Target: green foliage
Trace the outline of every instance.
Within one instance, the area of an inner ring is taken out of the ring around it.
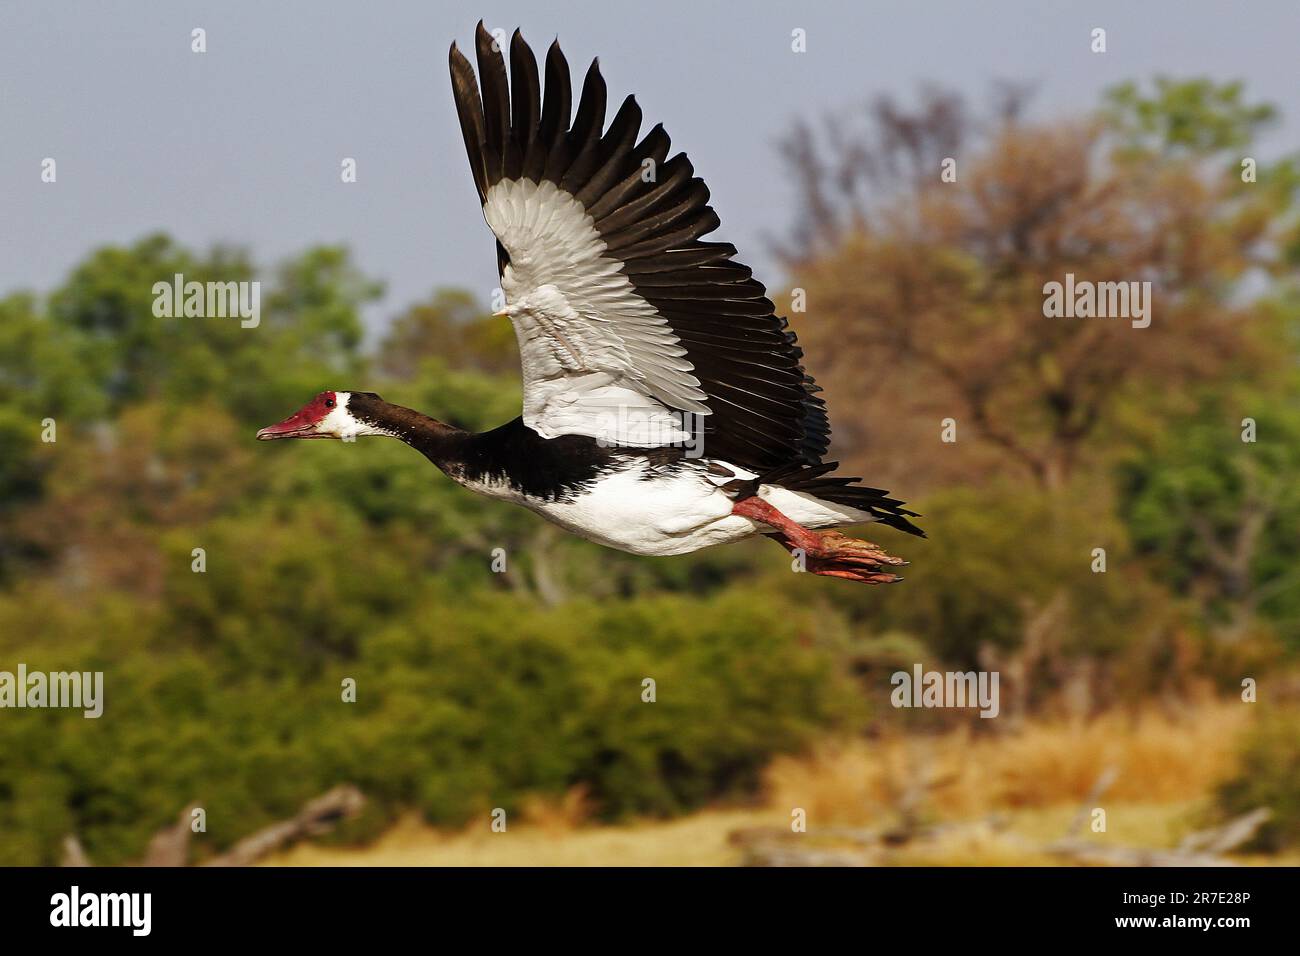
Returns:
[[[1248,145],[1262,128],[1276,121],[1277,112],[1269,103],[1245,103],[1243,82],[1235,81],[1220,84],[1205,78],[1179,80],[1157,76],[1150,91],[1144,91],[1137,83],[1127,82],[1111,88],[1106,94],[1107,118],[1127,146],[1158,151],[1180,151],[1195,154],[1219,153]]]
[[[817,731],[845,718],[855,706],[824,655],[799,646],[797,638],[814,623],[780,599],[740,593],[712,602],[659,596],[618,603],[575,602],[544,614],[518,600],[458,608],[437,600],[419,611],[415,628],[388,627],[368,643],[360,667],[381,669],[381,686],[394,686],[376,705],[390,734],[372,744],[396,760],[419,753],[442,771],[420,781],[420,802],[431,819],[452,819],[495,805],[511,808],[529,787],[557,793],[577,783],[587,783],[604,815],[676,813],[716,796],[753,789],[759,770],[772,754],[795,750]],[[656,702],[643,701],[643,680],[656,681]]]
[[[116,408],[148,397],[179,404],[219,394],[239,419],[251,422],[322,387],[323,380],[342,388],[361,368],[358,351],[362,335],[359,307],[381,295],[382,286],[356,271],[346,251],[335,247],[317,247],[281,267],[271,288],[260,297],[260,322],[245,329],[238,317],[161,317],[154,315],[155,283],[171,284],[178,273],[187,282],[262,281],[243,253],[219,247],[203,258],[181,249],[165,236],[155,234],[129,247],[106,246],[92,254],[48,300],[51,323],[72,338],[73,354],[81,369],[84,387],[105,394]]]
[[[517,352],[513,327],[505,317],[483,314],[477,301],[468,291],[457,289],[435,290],[430,300],[413,305],[393,321],[379,350],[378,359],[379,368],[385,375],[400,379],[410,379],[418,372],[421,361],[431,356],[440,356],[449,366],[511,376],[518,374]]]
[[[1113,449],[1087,448],[1075,482],[1050,490],[976,476],[925,496],[926,542],[881,532],[880,542],[912,561],[905,586],[873,590],[791,573],[787,558],[765,540],[663,561],[622,555],[565,536],[527,511],[480,498],[442,478],[419,454],[394,441],[254,443],[254,427],[282,418],[322,388],[364,388],[471,429],[489,429],[519,414],[518,375],[510,326],[458,292],[442,292],[406,311],[373,353],[363,347],[361,312],[382,290],[337,247],[313,248],[263,275],[242,252],[219,248],[202,255],[155,236],[92,252],[47,299],[17,293],[0,302],[0,668],[104,670],[105,716],[93,721],[69,711],[5,711],[0,726],[0,863],[56,863],[62,838],[75,832],[98,863],[129,861],[191,800],[207,809],[209,830],[195,852],[214,853],[342,781],[360,785],[372,804],[350,835],[369,835],[409,807],[438,823],[458,824],[528,798],[585,786],[603,817],[674,814],[717,798],[753,792],[763,764],[833,729],[857,729],[888,694],[887,672],[911,664],[977,666],[985,652],[1114,665],[1140,695],[1178,653],[1186,622],[1240,612],[1248,595],[1279,630],[1300,613],[1295,594],[1273,584],[1293,571],[1300,516],[1294,484],[1300,435],[1289,377],[1263,362],[1248,368],[1269,380],[1257,396],[1187,420],[1131,403],[1132,417],[1150,416],[1145,442],[1115,470]],[[1241,591],[1205,589],[1207,558],[1197,543],[1199,519],[1226,533],[1248,501],[1245,461],[1279,493]],[[237,320],[155,317],[152,286],[178,273],[196,281],[264,278],[261,325],[245,330]],[[1155,120],[1135,92],[1126,100],[1143,133],[1185,148],[1223,148],[1265,118],[1248,107],[1203,141],[1170,117]],[[1278,320],[1261,332],[1264,348],[1293,356],[1300,303],[1278,296]],[[1223,91],[1162,89],[1158,110],[1237,109]],[[1223,422],[1245,408],[1260,421],[1260,443],[1242,448]],[[951,251],[970,283],[996,285],[978,258]],[[1005,312],[991,307],[977,315],[990,333],[1006,334]],[[1046,352],[1035,360],[1044,379],[1066,375]],[[58,444],[40,442],[42,419],[58,421]],[[1108,573],[1091,572],[1095,547],[1107,549]],[[340,700],[345,678],[357,681],[357,703]],[[509,558],[505,574],[489,569],[496,548]],[[642,701],[644,679],[656,681],[656,702]],[[1026,400],[1027,419],[1048,413]],[[199,547],[207,567],[190,570]]]
[[[906,584],[884,594],[834,591],[832,599],[856,605],[858,615],[870,615],[873,626],[921,636],[939,660],[976,667],[982,646],[1014,652],[1024,642],[1026,622],[1060,595],[1067,595],[1072,612],[1059,639],[1065,649],[1086,647],[1093,654],[1109,654],[1124,644],[1135,610],[1132,582],[1126,580],[1124,561],[1128,545],[1122,528],[1107,517],[1105,504],[1082,482],[1067,491],[1068,501],[1030,487],[1000,484],[948,490],[919,503],[930,538],[907,543],[905,550],[912,566],[904,570]],[[1106,549],[1107,572],[1093,573],[1094,548]]]
[[[1282,710],[1268,715],[1249,732],[1241,752],[1237,772],[1217,789],[1215,807],[1223,821],[1264,807],[1272,810],[1272,815],[1257,834],[1250,848],[1269,852],[1300,847],[1300,780],[1300,716],[1293,711]]]
[[[32,544],[4,531],[24,508],[39,498],[51,457],[50,446],[39,441],[46,419],[65,422],[92,420],[104,410],[100,394],[85,384],[85,370],[75,333],[50,321],[32,295],[16,294],[0,300],[0,450],[0,567],[0,582],[10,573],[15,562],[30,555]]]
[[[1271,394],[1255,388],[1229,394],[1214,392],[1192,413],[1171,423],[1162,435],[1137,450],[1122,463],[1123,512],[1139,552],[1150,558],[1157,573],[1181,594],[1200,597],[1217,620],[1226,621],[1246,606],[1283,625],[1283,633],[1300,638],[1300,578],[1296,574],[1300,551],[1300,429],[1300,389]],[[1243,441],[1244,418],[1254,420],[1254,441]]]
[[[105,715],[95,721],[67,711],[13,711],[0,724],[0,753],[24,771],[0,782],[0,831],[18,836],[0,842],[0,864],[53,863],[63,834],[77,832],[96,862],[120,862],[138,856],[151,834],[191,799],[207,809],[209,831],[198,843],[207,853],[296,810],[301,803],[341,780],[355,781],[372,800],[375,823],[413,805],[431,821],[458,825],[499,805],[513,812],[528,793],[561,794],[576,783],[587,785],[604,815],[677,813],[720,795],[749,791],[772,755],[797,750],[815,734],[859,714],[860,705],[825,653],[800,645],[816,622],[778,597],[740,591],[714,603],[663,595],[624,603],[579,602],[541,613],[531,600],[497,597],[430,582],[416,600],[390,607],[407,582],[398,561],[372,552],[363,574],[339,559],[347,537],[331,547],[315,536],[290,545],[288,528],[264,564],[248,570],[212,568],[205,588],[202,575],[177,575],[184,588],[158,616],[108,603],[59,610],[57,593],[39,589],[0,603],[4,634],[43,633],[42,647],[6,640],[3,659],[42,669],[105,669]],[[341,702],[343,678],[356,680],[357,703]],[[657,701],[642,701],[645,678],[657,681]]]
[[[445,294],[411,310],[379,352],[395,366],[377,375],[363,350],[359,309],[379,291],[338,249],[315,248],[283,265],[267,281],[259,327],[244,329],[235,319],[165,318],[152,313],[152,284],[180,271],[189,281],[256,277],[242,256],[219,249],[201,258],[160,236],[94,252],[46,302],[18,294],[0,302],[0,441],[17,452],[0,458],[0,559],[12,554],[10,588],[0,592],[0,669],[105,671],[105,713],[96,721],[68,711],[6,711],[0,723],[0,863],[54,863],[64,835],[76,833],[96,863],[137,859],[153,833],[193,800],[206,808],[209,829],[195,852],[214,853],[341,781],[359,784],[372,804],[352,835],[365,834],[413,806],[437,823],[459,824],[498,805],[515,810],[528,795],[586,786],[601,815],[672,814],[724,795],[753,791],[760,768],[775,754],[800,749],[814,734],[861,717],[862,703],[831,652],[805,638],[826,626],[789,600],[727,581],[750,560],[744,552],[657,562],[616,555],[561,535],[528,512],[481,499],[445,480],[418,454],[396,442],[256,444],[253,427],[281,417],[324,387],[365,387],[468,428],[489,429],[518,415],[518,385],[508,320],[482,315],[465,294]],[[58,443],[39,441],[40,420],[58,420]],[[510,556],[507,574],[489,570],[495,547]],[[345,677],[357,681],[357,703],[340,699]],[[645,678],[657,680],[657,702],[641,700]],[[203,551],[203,573],[192,571],[195,548]]]

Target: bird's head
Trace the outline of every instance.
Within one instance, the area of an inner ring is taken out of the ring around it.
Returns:
[[[387,404],[376,394],[367,392],[323,391],[291,416],[278,423],[258,430],[256,437],[260,440],[269,440],[293,438],[306,439],[333,439],[350,440],[358,436],[391,434],[380,426],[379,410]]]

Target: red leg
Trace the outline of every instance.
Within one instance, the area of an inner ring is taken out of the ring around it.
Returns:
[[[821,538],[816,532],[805,528],[790,519],[769,503],[755,495],[736,502],[731,513],[771,526],[781,534],[790,547],[802,548],[807,553],[813,553],[821,547]]]
[[[755,495],[735,503],[732,513],[769,526],[777,531],[776,539],[790,552],[803,551],[808,572],[867,583],[892,583],[903,580],[899,576],[884,570],[884,566],[901,566],[907,562],[884,553],[878,546],[869,542],[850,538],[834,530],[820,532],[805,528],[786,516],[771,504]]]

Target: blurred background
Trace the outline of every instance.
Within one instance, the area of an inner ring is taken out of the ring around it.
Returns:
[[[1225,854],[1253,863],[1300,862],[1300,164],[1292,5],[1001,6],[996,16],[961,5],[759,4],[744,17],[678,2],[613,12],[599,4],[483,4],[488,28],[522,28],[536,47],[559,35],[576,70],[598,52],[613,96],[633,92],[709,182],[724,228],[788,314],[831,408],[834,457],[923,512],[924,542],[881,530],[874,539],[912,562],[903,585],[872,589],[791,572],[787,556],[764,540],[673,559],[638,559],[575,540],[524,511],[473,497],[398,442],[256,444],[252,434],[326,388],[370,390],[469,429],[491,428],[519,414],[518,358],[510,325],[488,314],[495,261],[464,160],[445,73],[448,42],[468,43],[480,11],[398,4],[7,6],[0,14],[4,59],[0,297],[0,669],[104,671],[104,717],[57,710],[0,710],[0,865],[222,859],[224,853],[297,864],[1111,863]],[[890,674],[925,669],[999,671],[1001,714],[892,708]],[[1077,279],[1152,282],[1152,323],[1043,317],[1043,284]],[[152,285],[179,273],[194,281],[260,280],[262,321],[154,317]],[[332,792],[304,844],[248,843]],[[203,807],[207,829],[165,847]],[[206,29],[207,53],[191,52],[193,28]]]

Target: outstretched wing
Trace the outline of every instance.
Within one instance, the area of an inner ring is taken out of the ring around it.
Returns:
[[[638,140],[642,114],[633,97],[626,98],[606,128],[606,86],[595,60],[586,75],[575,115],[571,115],[570,72],[557,41],[546,56],[544,98],[535,57],[517,30],[510,43],[510,72],[496,43],[480,22],[475,39],[480,86],[469,62],[453,43],[449,59],[456,106],[485,219],[496,236],[506,313],[517,331],[524,380],[524,423],[545,437],[574,433],[641,447],[669,444],[703,432],[704,453],[759,472],[791,463],[819,464],[830,436],[824,404],[801,364],[802,350],[749,268],[733,260],[733,245],[701,240],[720,225],[707,191],[683,152],[669,158],[670,139],[659,124]]]

